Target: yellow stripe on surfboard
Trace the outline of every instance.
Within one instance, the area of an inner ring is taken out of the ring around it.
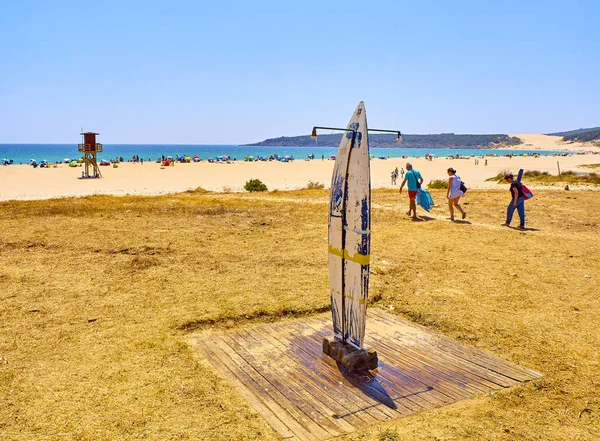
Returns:
[[[367,299],[358,299],[357,302],[362,305],[367,303]],[[336,295],[341,296],[341,294],[339,291],[331,290],[331,293]],[[346,295],[345,298],[351,300],[355,300],[355,298],[354,296]]]
[[[357,253],[350,256],[347,249],[342,250],[335,248],[331,245],[329,245],[328,250],[329,254],[335,255],[349,261],[362,265],[370,265],[370,255],[364,255]]]

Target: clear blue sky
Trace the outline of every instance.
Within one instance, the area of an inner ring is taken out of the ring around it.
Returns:
[[[547,1],[344,1],[143,1],[5,0],[0,3],[0,143],[47,143],[78,142],[79,127],[100,132],[103,143],[247,143],[284,135],[308,134],[313,125],[345,126],[359,100],[365,101],[370,127],[399,129],[406,133],[532,133],[600,126],[600,1]]]

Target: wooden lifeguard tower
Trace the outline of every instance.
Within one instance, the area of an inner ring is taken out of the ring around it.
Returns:
[[[89,178],[90,176],[90,166],[92,169],[92,177],[102,177],[97,162],[97,153],[103,151],[103,147],[101,143],[96,143],[96,136],[100,133],[88,132],[81,133],[83,143],[78,145],[78,151],[83,153],[84,163],[84,177]]]

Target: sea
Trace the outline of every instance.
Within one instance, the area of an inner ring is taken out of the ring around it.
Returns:
[[[126,161],[136,156],[147,161],[155,161],[163,157],[192,156],[196,155],[205,160],[219,156],[227,155],[236,160],[244,160],[247,156],[260,157],[269,157],[276,154],[280,157],[287,156],[293,156],[297,160],[302,160],[313,155],[315,159],[328,158],[337,153],[337,147],[298,147],[264,146],[215,145],[139,144],[103,144],[103,152],[97,155],[98,160],[111,160],[122,157]],[[44,160],[48,162],[61,162],[67,159],[78,159],[81,155],[77,149],[77,144],[0,144],[0,162],[4,159],[13,160],[13,164],[28,164],[32,158],[38,163]],[[503,156],[508,154],[521,155],[529,155],[538,154],[542,155],[565,154],[563,152],[532,150],[467,149],[455,148],[429,149],[421,148],[370,148],[371,157],[382,158],[421,157],[427,154],[434,154],[439,157],[454,156]]]

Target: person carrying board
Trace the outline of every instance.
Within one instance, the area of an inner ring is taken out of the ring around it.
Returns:
[[[507,207],[507,211],[506,222],[501,225],[509,227],[515,210],[517,210],[520,218],[520,222],[519,229],[525,229],[525,207],[524,203],[525,197],[521,183],[519,180],[515,180],[512,173],[508,173],[505,175],[505,179],[510,185],[511,201]]]
[[[412,163],[406,163],[406,171],[404,179],[400,186],[399,192],[402,193],[403,187],[407,184],[408,191],[409,197],[409,210],[407,213],[408,217],[412,215],[413,220],[417,218],[416,209],[416,199],[417,193],[423,182],[423,178],[419,172],[413,169]]]

